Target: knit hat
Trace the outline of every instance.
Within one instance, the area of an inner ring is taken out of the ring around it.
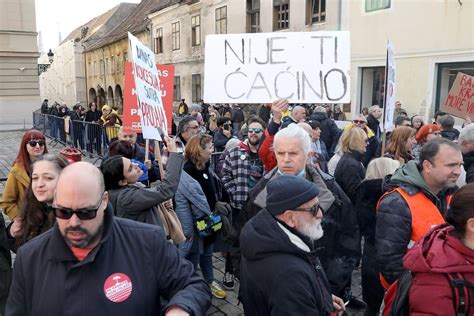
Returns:
[[[292,210],[309,201],[319,194],[319,190],[314,183],[310,182],[303,178],[292,175],[282,175],[270,181],[267,186],[267,195],[266,206],[268,211],[275,216],[281,214],[287,210]]]
[[[440,131],[440,127],[438,125],[434,124],[429,124],[421,127],[416,134],[416,136],[415,136],[418,143],[424,144],[427,140],[428,133],[429,134],[438,131]]]
[[[199,111],[201,110],[201,106],[198,104],[192,104],[189,108],[189,112],[195,111]]]

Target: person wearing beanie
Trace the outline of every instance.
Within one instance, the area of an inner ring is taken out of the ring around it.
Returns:
[[[420,154],[422,146],[427,142],[431,140],[436,138],[441,137],[441,131],[439,125],[435,124],[426,124],[428,125],[423,125],[417,132],[415,136],[417,143],[413,146],[412,151],[412,155],[416,161],[419,159]]]
[[[320,239],[324,233],[321,224],[323,214],[318,197],[320,190],[315,184],[301,177],[290,175],[283,175],[270,181],[267,186],[266,208],[263,209],[244,226],[240,238],[240,242],[242,254],[240,294],[245,314],[249,316],[258,315],[282,315],[286,314],[303,315],[330,315],[334,312],[341,316],[345,309],[342,299],[330,294],[330,286],[314,249],[313,241]]]

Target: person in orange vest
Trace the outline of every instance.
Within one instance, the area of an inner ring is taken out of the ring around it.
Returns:
[[[397,279],[404,272],[403,257],[409,248],[434,226],[445,222],[444,217],[446,213],[451,194],[457,189],[456,182],[461,173],[460,168],[463,163],[461,151],[458,145],[444,138],[437,138],[426,143],[421,149],[419,162],[410,161],[395,171],[388,184],[389,189],[380,199],[377,207],[376,230],[376,259],[381,277],[382,284],[386,288]]]

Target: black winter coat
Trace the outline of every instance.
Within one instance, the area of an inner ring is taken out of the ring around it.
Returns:
[[[320,124],[321,134],[321,138],[325,143],[328,150],[329,155],[332,156],[334,152],[335,147],[338,141],[341,131],[333,120],[328,117],[327,113],[319,112],[314,112],[309,119],[318,121]]]
[[[367,118],[367,126],[374,132],[375,136],[377,138],[377,142],[381,140],[381,136],[380,121],[376,119],[373,115],[369,115]]]
[[[362,181],[365,177],[365,169],[361,161],[364,159],[364,154],[354,151],[348,153],[344,153],[339,162],[337,166],[335,171],[334,176],[337,182],[347,195],[350,199],[353,204],[355,204],[357,199],[357,188]]]
[[[441,136],[444,138],[448,139],[452,141],[456,140],[459,136],[460,132],[456,129],[452,128],[454,129],[449,130],[445,130],[441,131]]]
[[[474,183],[474,150],[464,155],[463,154],[464,166],[466,173],[466,183]]]
[[[240,239],[240,244],[242,255],[240,293],[244,309],[245,315],[250,316],[270,315],[274,316],[281,315],[330,315],[333,310],[332,299],[329,290],[329,285],[322,267],[315,253],[311,251],[310,242],[303,237],[290,230],[276,220],[266,209],[263,209],[243,227]],[[298,241],[291,241],[289,236]]]
[[[110,206],[105,210],[103,232],[99,245],[94,248],[83,261],[79,262],[65,242],[56,223],[52,229],[32,240],[19,249],[15,262],[12,285],[5,315],[160,315],[161,309],[160,297],[164,297],[168,302],[166,307],[176,305],[194,315],[204,315],[212,302],[209,287],[202,278],[195,272],[191,263],[180,256],[176,247],[167,241],[161,228],[114,217]]]

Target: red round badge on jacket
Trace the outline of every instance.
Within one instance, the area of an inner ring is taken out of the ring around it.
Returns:
[[[132,291],[132,283],[129,277],[122,273],[114,273],[107,278],[104,284],[104,294],[110,301],[115,302],[122,302],[126,300],[131,295]]]

